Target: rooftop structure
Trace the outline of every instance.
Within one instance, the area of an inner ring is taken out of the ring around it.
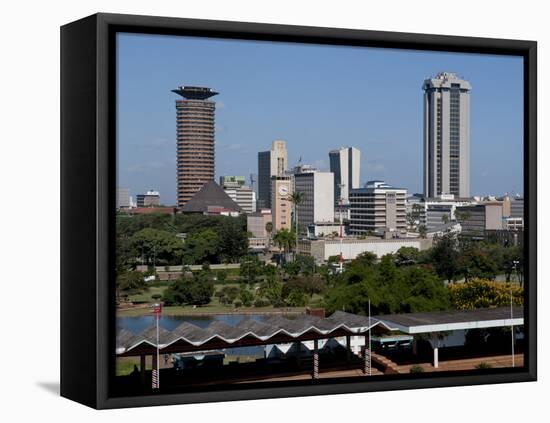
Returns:
[[[393,330],[380,320],[338,311],[327,318],[323,318],[310,315],[299,315],[292,320],[282,316],[272,316],[261,322],[250,318],[241,320],[234,327],[218,320],[214,321],[204,328],[185,322],[170,332],[160,328],[159,345],[161,354],[177,352],[185,352],[235,347],[301,341],[316,339],[322,339],[350,335],[354,336],[367,334],[372,327],[380,325],[389,330]],[[116,353],[120,356],[129,356],[156,353],[156,327],[152,326],[137,335],[125,330],[120,330],[117,335],[116,344]]]
[[[171,91],[180,95],[186,99],[195,100],[205,100],[218,94],[220,94],[207,87],[185,86],[181,86]]]
[[[209,180],[181,209],[182,213],[197,213],[206,214],[210,213],[215,209],[229,211],[240,212],[241,208],[238,204],[234,202],[214,180]]]

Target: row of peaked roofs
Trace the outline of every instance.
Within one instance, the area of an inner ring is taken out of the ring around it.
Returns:
[[[179,341],[183,341],[194,347],[199,347],[207,342],[217,339],[229,347],[245,337],[256,337],[259,343],[268,343],[271,338],[277,335],[282,335],[291,338],[297,338],[306,333],[313,332],[328,338],[334,331],[343,329],[351,335],[365,334],[372,327],[380,325],[389,330],[394,330],[378,319],[338,311],[327,318],[322,318],[310,315],[300,315],[292,319],[281,316],[271,316],[262,321],[246,318],[234,326],[228,325],[217,319],[204,328],[199,327],[188,322],[184,322],[171,331],[159,328],[159,348],[165,348]],[[157,331],[156,326],[152,326],[137,335],[125,329],[118,329],[117,334],[116,354],[130,353],[134,349],[145,344],[156,347]]]

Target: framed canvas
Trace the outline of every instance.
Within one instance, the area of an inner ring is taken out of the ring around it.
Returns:
[[[110,408],[530,381],[536,380],[536,42],[526,41],[107,14],[97,14],[61,27],[61,395],[95,408]]]

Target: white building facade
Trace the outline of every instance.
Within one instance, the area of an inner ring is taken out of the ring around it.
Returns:
[[[303,173],[296,173],[294,176],[294,190],[304,195],[301,203],[297,207],[298,225],[310,225],[316,223],[334,222],[334,178],[332,172],[310,171]]]
[[[456,74],[448,72],[441,72],[434,77],[425,80],[423,85],[424,95],[424,193],[425,197],[434,197],[444,194],[451,194],[463,198],[470,196],[470,94],[471,86],[468,81],[459,78]]]

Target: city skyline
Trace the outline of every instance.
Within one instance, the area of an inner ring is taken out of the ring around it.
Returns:
[[[362,151],[360,186],[368,180],[381,179],[412,192],[422,192],[423,153],[422,82],[442,70],[453,71],[472,83],[471,142],[471,194],[523,193],[523,138],[522,61],[518,58],[483,55],[307,45],[159,36],[123,35],[119,37],[118,73],[118,185],[129,187],[132,196],[151,188],[159,190],[163,204],[176,204],[176,136],[173,86],[185,85],[207,86],[218,92],[216,118],[216,176],[257,174],[257,153],[268,149],[274,139],[286,140],[288,153],[288,169],[300,160],[327,171],[329,167],[329,150],[351,145]],[[185,67],[185,57],[202,57]]]

